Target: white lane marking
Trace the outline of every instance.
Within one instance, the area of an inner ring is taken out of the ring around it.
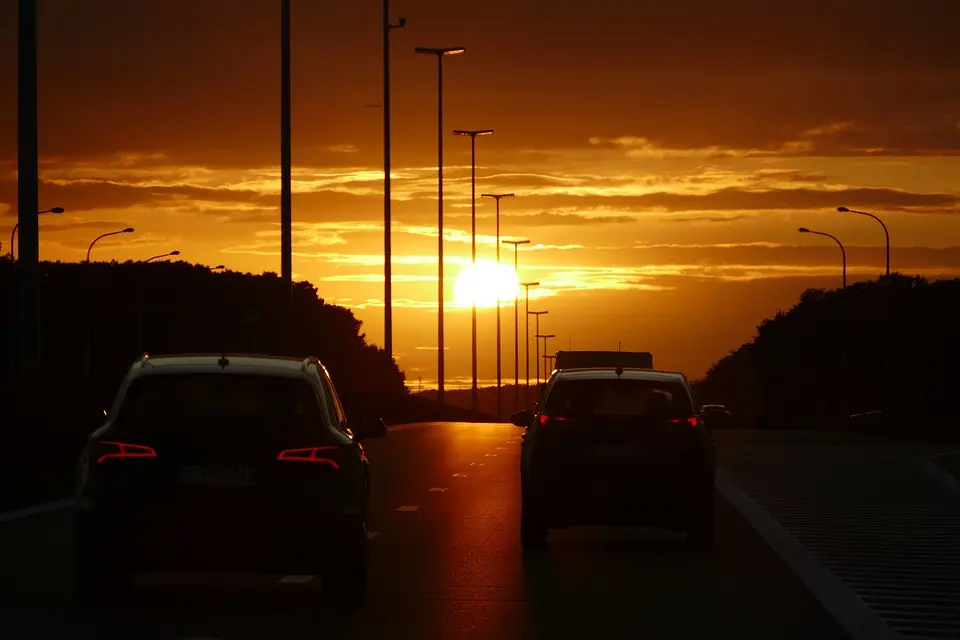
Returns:
[[[74,507],[78,502],[74,499],[64,499],[57,501],[42,503],[7,512],[0,514],[0,523],[13,521],[27,518],[55,511]]]
[[[715,484],[717,489],[743,516],[804,583],[811,592],[844,628],[853,640],[892,640],[897,637],[893,630],[889,627],[848,587],[819,561],[767,512],[749,497],[723,471],[717,470]]]
[[[402,506],[397,509],[397,511],[406,512],[410,512],[419,510],[420,506],[416,505],[405,505],[407,506]]]
[[[476,466],[477,463],[476,462],[473,462],[469,463],[469,466]]]
[[[304,584],[310,582],[317,576],[313,575],[295,575],[286,575],[282,577],[278,580],[278,583],[285,584]]]
[[[943,455],[952,455],[950,454],[941,454],[930,460],[925,460],[921,462],[921,470],[925,473],[956,493],[960,493],[960,481],[936,463],[935,460]]]
[[[467,477],[467,474],[465,473],[457,473],[453,474],[453,477]]]
[[[507,450],[507,448],[505,447],[497,447],[497,450]]]
[[[485,463],[481,463],[483,462],[477,464],[479,465],[476,466],[485,466]]]
[[[379,532],[375,531],[368,531],[366,535],[368,540],[371,540],[377,536]]]
[[[443,487],[436,487],[428,489],[431,492],[443,492],[447,491],[447,488]]]
[[[497,457],[497,454],[492,454],[489,453],[485,454],[485,457]]]

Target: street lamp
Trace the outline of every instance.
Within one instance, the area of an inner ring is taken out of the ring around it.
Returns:
[[[459,136],[470,136],[471,142],[471,264],[475,266],[476,262],[476,196],[475,192],[476,182],[476,140],[477,136],[491,135],[495,132],[491,129],[479,130],[469,130],[455,129],[452,134]],[[478,407],[478,378],[477,355],[477,316],[476,301],[474,295],[471,313],[472,339],[472,408],[475,413]],[[498,299],[498,313],[499,311],[499,297]]]
[[[180,250],[173,250],[171,252],[154,256],[149,258],[144,261],[144,263],[148,263],[154,260],[167,257],[176,256],[180,256]]]
[[[126,233],[131,233],[135,231],[135,229],[131,227],[128,227],[121,230],[102,234],[94,239],[90,244],[87,251],[85,263],[90,263],[90,254],[92,249],[97,242],[102,239],[111,236]]]
[[[514,411],[520,410],[519,399],[519,347],[518,343],[519,327],[518,300],[519,286],[514,300],[515,330],[514,350],[515,368],[515,396]],[[524,239],[522,240],[504,240],[503,244],[513,245],[515,257],[515,274],[518,274],[518,260],[519,246],[525,244],[530,244],[529,240]],[[500,341],[500,330],[499,307],[498,310],[497,328],[498,332],[498,355],[500,349],[499,345]],[[499,384],[500,376],[499,355],[498,356],[498,386]],[[499,234],[499,214],[498,216],[498,236]]]
[[[525,381],[525,403],[529,408],[529,382],[530,378],[529,345],[529,318],[530,314],[529,307],[529,289],[533,286],[539,286],[540,282],[525,282],[520,285],[524,287],[525,293]]]
[[[502,419],[502,401],[501,397],[502,371],[501,365],[502,359],[501,334],[501,320],[500,297],[498,292],[497,301],[496,320],[497,366],[497,397],[498,419]],[[500,200],[503,198],[515,197],[513,193],[507,194],[481,194],[481,198],[491,198],[495,200],[496,204],[496,261],[499,266],[500,262]]]
[[[539,339],[540,335],[539,330],[539,319],[541,315],[544,315],[550,313],[547,311],[528,311],[528,314],[535,316],[535,355],[536,377],[537,384],[539,385],[540,379],[540,364]]]
[[[465,48],[461,47],[435,48],[417,47],[413,50],[418,54],[433,55],[437,57],[438,65],[438,191],[438,363],[438,401],[442,403],[444,399],[444,291],[443,216],[443,64],[443,58],[465,53]]]
[[[84,279],[86,292],[85,298],[85,380],[88,384],[92,379],[92,305],[89,276],[89,272]],[[85,264],[89,265],[91,250],[98,241],[109,236],[127,233],[131,233],[136,230],[130,226],[121,230],[102,234],[94,239],[90,244],[87,249]]]
[[[894,366],[894,357],[892,343],[892,336],[890,264],[890,237],[888,229],[884,222],[876,215],[868,212],[850,209],[844,206],[839,206],[836,211],[843,213],[851,213],[870,217],[879,223],[885,233],[885,274],[883,302],[884,308],[884,322],[883,329],[885,349],[884,395],[884,419],[889,418],[893,408],[891,402],[892,378]]]
[[[135,289],[136,295],[137,319],[137,345],[136,354],[143,354],[142,343],[142,318],[143,314],[142,291],[142,286],[140,270],[136,269],[136,285]],[[180,250],[173,250],[173,251],[151,257],[143,261],[143,264],[147,264],[154,260],[167,257],[180,255]]]
[[[544,350],[543,354],[544,366],[544,373],[543,378],[545,382],[548,374],[547,365],[547,340],[551,338],[555,338],[557,336],[554,334],[546,334],[544,335],[538,335],[537,338],[542,338],[544,341]],[[538,378],[538,385],[540,381]]]
[[[384,216],[384,347],[389,357],[393,358],[392,339],[392,266],[391,207],[392,203],[391,180],[391,109],[390,76],[390,35],[393,29],[405,27],[406,18],[401,17],[396,25],[390,21],[390,0],[382,0],[383,72],[383,114]]]
[[[841,364],[842,386],[842,410],[844,416],[849,416],[849,405],[848,368],[849,364],[848,327],[849,322],[848,309],[848,303],[846,291],[847,283],[847,263],[845,247],[839,239],[831,234],[803,228],[798,228],[798,232],[826,237],[831,239],[840,247],[842,262],[842,289],[841,293],[842,317],[842,360]]]
[[[15,223],[11,232],[10,249],[9,255],[12,260],[15,256],[14,252],[16,235],[19,228],[19,221]],[[55,207],[50,209],[39,211],[37,215],[50,214],[61,214],[65,212],[65,209],[61,207]]]

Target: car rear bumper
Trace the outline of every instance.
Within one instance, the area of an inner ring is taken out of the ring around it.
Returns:
[[[130,571],[197,570],[278,573],[320,573],[342,546],[354,543],[362,531],[363,520],[358,509],[345,508],[310,511],[305,507],[280,513],[223,514],[214,509],[189,513],[142,508],[124,509],[91,505],[91,509],[77,509],[76,531],[77,553],[93,553],[108,559],[120,560]]]
[[[714,467],[708,464],[693,465],[650,467],[621,472],[603,473],[554,469],[540,472],[524,482],[523,498],[527,508],[532,508],[549,527],[584,526],[654,526],[683,530],[704,507],[704,502],[713,499]]]

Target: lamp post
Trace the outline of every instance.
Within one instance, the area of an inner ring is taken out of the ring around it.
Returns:
[[[281,113],[280,130],[280,160],[281,182],[280,204],[281,250],[281,279],[292,297],[292,137],[291,122],[292,118],[291,77],[291,0],[281,0],[281,74],[280,109]]]
[[[498,419],[502,419],[502,400],[501,396],[502,376],[502,360],[500,295],[498,291],[497,299],[496,318],[497,370],[497,413]],[[514,194],[481,194],[482,198],[491,198],[495,200],[496,204],[496,260],[498,267],[500,264],[500,199],[507,197],[514,197]]]
[[[14,259],[15,255],[14,251],[16,235],[20,225],[19,221],[15,223],[11,232],[10,246],[10,250],[9,254],[11,259]],[[65,209],[61,207],[55,207],[50,209],[39,211],[37,215],[50,214],[61,214],[65,212]]]
[[[514,337],[515,385],[515,394],[514,411],[520,410],[519,399],[519,318],[518,309],[519,285],[514,300],[514,314],[515,318]],[[530,240],[523,239],[521,240],[504,240],[502,244],[508,244],[513,246],[514,250],[514,267],[515,275],[518,274],[518,261],[519,245],[530,244]],[[500,330],[499,309],[498,310],[498,354],[499,352],[499,334]],[[499,234],[499,214],[498,216],[498,236]],[[498,381],[500,368],[498,364]]]
[[[27,393],[24,406],[32,408],[31,403],[37,398],[32,394],[39,393],[41,370],[40,338],[39,235],[38,219],[35,214],[39,209],[38,96],[37,31],[37,0],[18,0],[17,45],[17,163],[18,223],[25,225],[21,231],[20,263],[17,273],[19,300],[19,325],[15,331],[18,338],[19,376],[25,384]]]
[[[143,314],[142,291],[142,284],[140,270],[138,267],[136,275],[136,287],[137,327],[136,326],[137,335],[136,339],[137,343],[136,354],[143,354],[142,343],[142,318]],[[167,253],[153,256],[143,261],[143,265],[155,260],[168,257],[181,255],[179,250],[174,250]]]
[[[443,209],[443,58],[465,53],[465,48],[461,47],[434,48],[422,47],[417,47],[414,51],[419,54],[436,56],[438,63],[438,200],[438,401],[442,403],[444,399],[444,298]]]
[[[847,263],[845,247],[837,237],[831,234],[817,231],[802,227],[798,229],[799,233],[809,234],[822,236],[833,240],[840,248],[842,264],[842,283],[841,296],[842,316],[841,320],[842,330],[841,361],[841,376],[842,398],[841,410],[845,420],[849,415],[849,325],[848,302],[846,291],[847,283]]]
[[[542,335],[539,335],[536,337],[544,340],[544,349],[543,354],[544,368],[543,381],[545,382],[547,378],[548,372],[547,367],[547,340],[551,338],[555,338],[557,336],[554,334],[546,334]],[[538,378],[538,385],[540,384],[540,380]]]
[[[391,108],[390,75],[390,35],[393,29],[405,27],[406,18],[401,17],[396,25],[390,21],[390,0],[382,0],[383,72],[383,126],[384,204],[384,346],[389,358],[393,358],[392,325],[392,259],[391,218],[392,214],[391,169]]]
[[[541,315],[548,314],[548,311],[528,311],[528,314],[535,316],[535,355],[536,377],[537,384],[539,385],[540,379],[540,364],[539,339],[540,335],[539,330],[539,319]]]
[[[529,408],[529,383],[530,379],[529,342],[529,318],[530,314],[529,307],[529,289],[533,286],[539,286],[540,282],[526,282],[521,284],[525,291],[525,405]]]
[[[894,367],[894,358],[892,340],[892,311],[890,265],[890,237],[888,229],[883,220],[874,214],[868,212],[851,209],[841,205],[836,211],[843,213],[851,213],[872,218],[880,225],[884,232],[885,240],[885,276],[883,291],[884,318],[883,322],[884,348],[885,354],[883,390],[884,411],[883,415],[885,420],[890,418],[894,409],[892,405],[892,379]]]
[[[85,380],[88,384],[92,379],[92,308],[90,274],[86,273],[84,278],[86,292],[85,301]],[[88,268],[84,270],[89,272],[90,256],[92,249],[97,242],[104,238],[115,235],[134,232],[136,230],[130,226],[121,230],[105,233],[98,236],[90,243],[87,250],[85,263]]]
[[[471,264],[476,266],[476,140],[477,136],[491,135],[495,132],[491,129],[479,130],[471,130],[455,129],[452,134],[459,136],[469,136],[471,140]],[[478,408],[478,377],[477,354],[477,314],[476,301],[474,297],[471,308],[472,350],[472,409],[475,413]]]

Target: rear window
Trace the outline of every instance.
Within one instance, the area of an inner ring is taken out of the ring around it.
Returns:
[[[188,420],[210,418],[246,419],[257,421],[264,420],[276,422],[320,421],[322,414],[317,397],[312,387],[304,380],[293,378],[230,374],[192,374],[188,375],[157,375],[140,377],[132,382],[122,400],[117,422],[153,422],[171,420]]]
[[[631,379],[612,379],[559,380],[549,393],[544,409],[547,414],[582,417],[595,416],[664,416],[672,418],[686,417],[692,414],[692,407],[686,387],[682,383]]]

